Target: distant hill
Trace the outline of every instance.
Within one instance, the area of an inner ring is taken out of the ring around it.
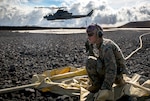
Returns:
[[[47,29],[86,29],[83,27],[46,27],[32,26],[0,26],[0,30],[36,30],[40,29],[38,30]]]
[[[46,27],[32,26],[0,26],[0,30],[30,30],[45,29],[86,29],[86,27]],[[117,28],[150,28],[150,21],[137,21],[135,22],[130,22],[124,25],[118,27]],[[104,29],[108,29],[115,28],[117,27],[105,27],[104,28]]]
[[[120,28],[150,28],[150,21],[137,21],[135,22],[130,22],[124,25],[117,27]]]

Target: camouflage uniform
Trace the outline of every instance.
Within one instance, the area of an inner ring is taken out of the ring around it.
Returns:
[[[113,83],[120,84],[118,83],[122,83],[123,80],[122,75],[123,72],[126,67],[124,58],[120,48],[119,48],[117,44],[115,44],[112,40],[103,38],[103,42],[98,45],[100,46],[97,46],[99,53],[98,57],[96,57],[93,51],[93,46],[91,45],[88,46],[89,54],[89,56],[86,63],[86,69],[90,80],[92,85],[92,88],[89,90],[92,92],[97,92],[99,89],[104,90],[106,89],[111,90],[112,88]],[[88,44],[87,42],[86,45]],[[90,56],[92,55],[93,57]]]

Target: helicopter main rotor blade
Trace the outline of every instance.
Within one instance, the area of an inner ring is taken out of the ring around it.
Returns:
[[[36,8],[41,8],[54,9],[59,9],[68,8],[66,7],[33,7]]]

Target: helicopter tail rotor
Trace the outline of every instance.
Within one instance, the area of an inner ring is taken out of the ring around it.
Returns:
[[[87,16],[91,16],[93,14],[94,10],[90,10],[92,11],[88,13]]]

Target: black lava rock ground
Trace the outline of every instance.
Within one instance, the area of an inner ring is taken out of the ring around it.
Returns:
[[[85,49],[84,44],[86,40],[86,34],[65,34],[61,35],[55,34],[47,34],[37,33],[33,34],[29,33],[22,33],[6,31],[0,31],[0,89],[11,87],[18,86],[31,83],[31,79],[33,74],[38,73],[42,73],[43,71],[70,65],[78,68],[85,65],[86,52]],[[131,76],[135,73],[141,74],[143,78],[142,80],[150,79],[150,35],[148,35],[143,37],[143,48],[136,53],[130,58],[125,62],[127,62],[128,70]],[[58,96],[54,94],[48,93],[41,93],[33,89],[24,90],[16,91],[10,93],[2,94],[0,96],[0,101],[71,101],[70,99],[74,101],[78,101],[78,97],[71,98],[64,96]],[[121,30],[119,31],[105,32],[104,37],[111,39],[119,45],[125,57],[129,55],[132,51],[139,47],[139,36],[144,33],[149,31],[137,31]],[[65,100],[60,99],[65,97]]]

